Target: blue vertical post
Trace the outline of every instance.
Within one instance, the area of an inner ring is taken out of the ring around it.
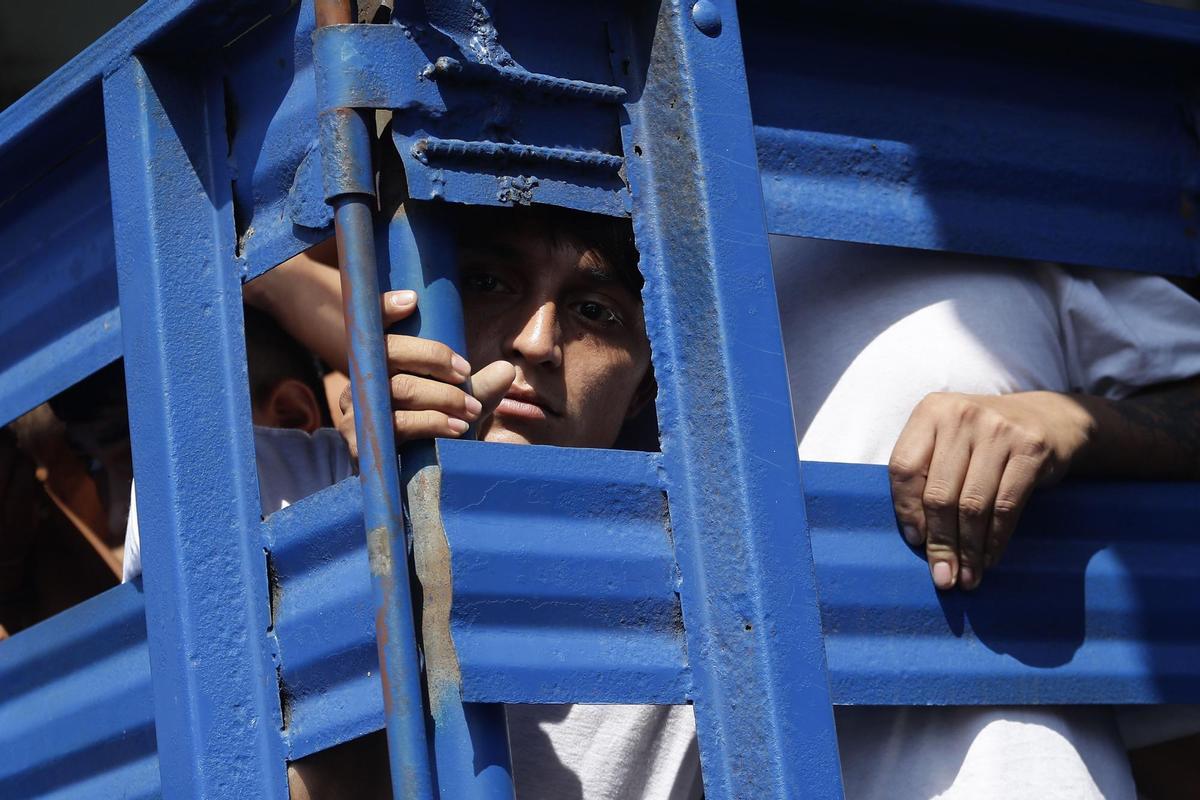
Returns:
[[[432,598],[426,594],[423,629],[426,681],[430,704],[432,746],[439,796],[445,800],[500,800],[514,796],[505,714],[502,704],[463,703],[457,660],[449,633],[449,598]],[[410,200],[397,209],[386,229],[386,237],[391,287],[412,289],[418,293],[418,313],[400,324],[403,333],[440,341],[461,355],[467,353],[464,319],[457,284],[457,260],[456,243],[445,215],[450,211]],[[445,534],[440,515],[440,473],[432,440],[411,442],[402,449],[402,480],[416,547],[425,553],[445,547]]]
[[[420,678],[409,576],[408,543],[403,535],[389,384],[382,338],[377,271],[387,273],[392,288],[412,287],[420,296],[417,318],[403,326],[411,333],[442,341],[459,352],[466,352],[462,313],[454,278],[456,256],[450,230],[425,210],[397,205],[390,224],[383,214],[375,229],[385,258],[378,265],[370,221],[376,205],[368,112],[337,107],[321,98],[329,82],[339,80],[338,71],[367,66],[338,60],[322,61],[319,48],[316,57],[326,197],[334,207],[348,336],[366,524],[378,612],[376,620],[394,790],[397,798],[432,792],[429,759],[433,758],[432,782],[442,799],[512,798],[513,792],[503,708],[464,704],[447,621],[421,630],[425,645],[425,683],[430,701],[429,751],[425,751]],[[445,541],[440,525],[440,482],[432,441],[412,443],[404,449],[404,482],[417,542],[436,545]],[[342,0],[320,0],[316,8],[319,27],[351,23],[348,4]],[[432,609],[427,596],[422,619],[435,619],[448,602]],[[388,175],[385,180],[402,183],[403,175]],[[401,705],[405,695],[416,705]]]
[[[234,235],[224,125],[224,107],[219,70],[198,66],[190,75],[133,58],[104,79],[104,105],[132,443],[137,485],[147,625],[162,790],[166,798],[287,798],[286,757],[269,606],[265,556],[259,537],[260,513],[254,458],[239,276],[234,260]]]
[[[321,147],[327,200],[333,205],[349,355],[349,362],[368,553],[376,611],[375,626],[394,797],[419,799],[433,797],[425,730],[425,718],[412,601],[408,551],[403,524],[397,456],[393,432],[390,386],[383,340],[380,291],[374,245],[374,177],[371,158],[371,134],[366,113],[338,107],[321,113]]]
[[[694,678],[694,701],[707,797],[841,797],[841,783],[819,613],[792,420],[738,26],[733,0],[662,1],[656,16],[627,32],[634,42],[639,32],[654,30],[653,41],[640,40],[635,54],[646,77],[624,133],[626,160],[634,192],[635,230],[646,277],[646,312],[659,388],[658,409],[689,656]]]

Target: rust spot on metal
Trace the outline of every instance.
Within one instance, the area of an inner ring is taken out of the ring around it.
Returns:
[[[440,511],[440,491],[441,469],[436,466],[427,466],[415,474],[408,486],[409,513],[412,524],[415,570],[421,586],[423,598],[421,633],[426,663],[426,679],[431,711],[436,721],[448,708],[461,704],[461,671],[451,634],[450,621],[453,595],[450,551]]]
[[[385,578],[391,578],[393,571],[393,558],[386,526],[378,526],[367,532],[367,545],[369,564],[372,575]]]
[[[385,716],[390,716],[395,708],[395,701],[400,699],[402,708],[407,708],[406,698],[402,696],[398,698],[393,695],[390,678],[391,667],[388,655],[391,633],[388,621],[388,603],[378,604],[376,611],[375,622],[377,653],[381,685],[383,696]],[[394,577],[390,571],[380,577],[380,587],[384,597],[392,597],[395,590]]]

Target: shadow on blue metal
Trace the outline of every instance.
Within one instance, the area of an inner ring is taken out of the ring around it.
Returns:
[[[884,468],[807,462],[802,466],[834,702],[841,704],[1200,703],[1200,598],[1193,589],[1200,552],[1186,520],[1200,512],[1193,486],[1067,485],[1042,493],[1032,503],[1004,563],[989,573],[981,592],[937,594],[929,585],[927,564],[895,532]],[[453,586],[451,631],[466,700],[476,702],[687,703],[693,687],[679,624],[678,580],[663,510],[658,455],[439,441],[442,501]],[[119,587],[0,644],[0,796],[112,796],[117,786],[133,797],[159,796],[149,669],[140,585]],[[279,644],[288,758],[295,759],[383,727],[383,706],[377,683],[373,612],[358,482],[352,478],[270,516],[261,531],[272,564],[274,628]],[[511,548],[492,535],[499,524],[520,532]]]
[[[1196,590],[1200,549],[1193,522],[1200,518],[1200,493],[1190,484],[1068,484],[1034,496],[1003,560],[973,593],[935,591],[923,555],[909,550],[896,531],[885,468],[806,462],[802,467],[835,703],[884,705],[967,705],[1133,703],[1200,703],[1200,593]]]
[[[1189,275],[1200,273],[1196,252],[1200,190],[1194,70],[1200,51],[1200,21],[1194,12],[1139,3],[911,2],[850,2],[743,5],[745,47],[759,164],[772,233]]]
[[[104,91],[118,276],[123,313],[123,337],[146,603],[146,615],[162,782],[169,797],[287,797],[274,638],[270,634],[265,555],[257,539],[259,512],[239,275],[233,259],[233,218],[225,160],[224,103],[219,79],[200,64],[183,65],[133,59],[105,78]]]
[[[801,495],[766,247],[767,232],[1196,275],[1198,16],[1145,3],[990,0],[757,4],[718,2],[494,4],[493,33],[471,41],[460,1],[439,5],[438,31],[410,41],[392,24],[320,35],[325,57],[350,56],[350,72],[330,77],[320,106],[312,61],[313,3],[282,0],[154,0],[0,117],[0,420],[5,422],[122,354],[129,376],[147,584],[121,587],[0,644],[0,796],[283,796],[283,764],[382,726],[363,504],[388,495],[394,553],[402,552],[394,476],[377,492],[345,481],[258,524],[237,285],[330,235],[316,116],[327,107],[404,105],[391,130],[411,197],[509,206],[540,202],[637,219],[662,419],[662,455],[440,443],[426,483],[418,567],[430,590],[426,646],[463,702],[695,702],[708,797],[837,793],[837,768],[828,703],[1151,703],[1200,701],[1194,486],[1065,486],[1037,497],[1007,558],[974,595],[933,592],[924,562],[897,537],[882,468],[805,464]],[[357,259],[368,273],[370,179],[329,194],[356,194]],[[512,117],[480,115],[476,96],[490,97]],[[357,338],[360,355],[379,342],[378,325]]]
[[[841,778],[805,515],[766,230],[737,16],[733,3],[702,0],[694,5],[669,1],[632,17],[618,35],[617,56],[630,58],[629,119],[622,131],[634,201],[634,229],[646,282],[642,295],[659,391],[656,403],[693,685],[697,733],[706,797],[789,796],[839,797]]]
[[[52,797],[108,797],[153,798],[161,796],[145,618],[145,604],[140,584],[121,585],[0,644],[0,794],[4,798]]]

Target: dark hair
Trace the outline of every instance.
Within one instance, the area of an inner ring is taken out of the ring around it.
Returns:
[[[256,405],[264,400],[278,384],[287,379],[298,379],[310,388],[317,399],[324,425],[331,424],[320,369],[316,357],[283,331],[271,316],[250,306],[244,306],[247,363],[252,404]]]
[[[519,231],[545,239],[553,244],[571,243],[583,250],[594,252],[614,273],[619,282],[639,298],[644,280],[638,268],[639,255],[634,242],[632,223],[628,218],[617,218],[553,206],[534,205],[510,207],[465,206],[456,209],[451,219],[459,237],[474,239],[502,232]]]

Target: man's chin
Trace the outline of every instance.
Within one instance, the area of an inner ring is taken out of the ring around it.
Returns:
[[[536,430],[539,426],[529,424],[524,420],[514,420],[511,426],[497,416],[493,416],[487,420],[480,434],[480,440],[494,443],[517,444],[523,445],[536,444],[546,444],[550,443],[544,432]]]
[[[488,432],[481,440],[492,443],[515,444],[525,445],[538,443],[531,440],[525,435],[503,428],[499,428]]]

